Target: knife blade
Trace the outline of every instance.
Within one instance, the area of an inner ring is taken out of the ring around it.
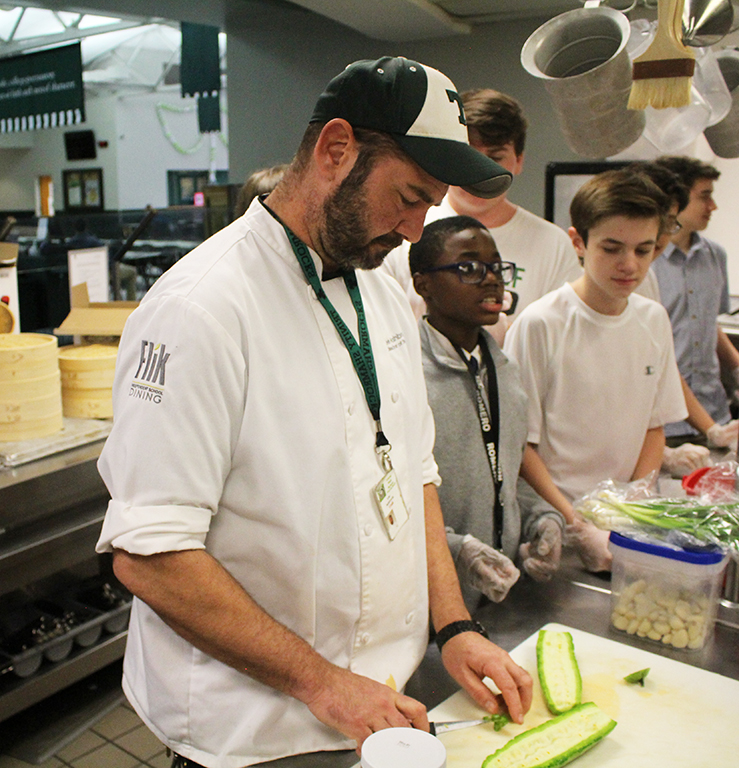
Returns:
[[[475,719],[473,720],[454,721],[432,722],[429,723],[430,729],[430,733],[435,736],[448,732],[464,728],[472,727],[482,724],[487,721],[483,719]]]

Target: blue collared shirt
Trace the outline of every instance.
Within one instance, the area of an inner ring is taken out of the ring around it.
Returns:
[[[687,254],[670,242],[652,266],[657,277],[662,303],[668,312],[671,321],[677,362],[681,374],[699,401],[717,423],[725,423],[730,420],[730,415],[727,396],[721,381],[717,347],[717,316],[729,310],[729,299],[725,250],[718,244],[694,232]],[[698,434],[684,421],[665,426],[666,436]]]

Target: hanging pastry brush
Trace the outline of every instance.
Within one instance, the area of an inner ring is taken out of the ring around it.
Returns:
[[[691,100],[691,86],[695,65],[694,53],[682,44],[682,17],[684,0],[658,0],[658,20],[654,38],[646,51],[634,60],[632,72],[632,84],[628,105],[629,109],[645,109],[648,105],[658,109],[687,106]]]

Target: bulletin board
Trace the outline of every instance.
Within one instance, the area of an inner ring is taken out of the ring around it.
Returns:
[[[78,170],[64,170],[62,175],[63,181],[64,206],[66,212],[99,211],[104,210],[103,180],[103,173],[101,168],[87,168]]]

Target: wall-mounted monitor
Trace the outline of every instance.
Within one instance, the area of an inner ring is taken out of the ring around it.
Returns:
[[[96,159],[96,144],[93,130],[82,130],[80,131],[71,131],[64,134],[66,157],[68,161],[79,160]]]

